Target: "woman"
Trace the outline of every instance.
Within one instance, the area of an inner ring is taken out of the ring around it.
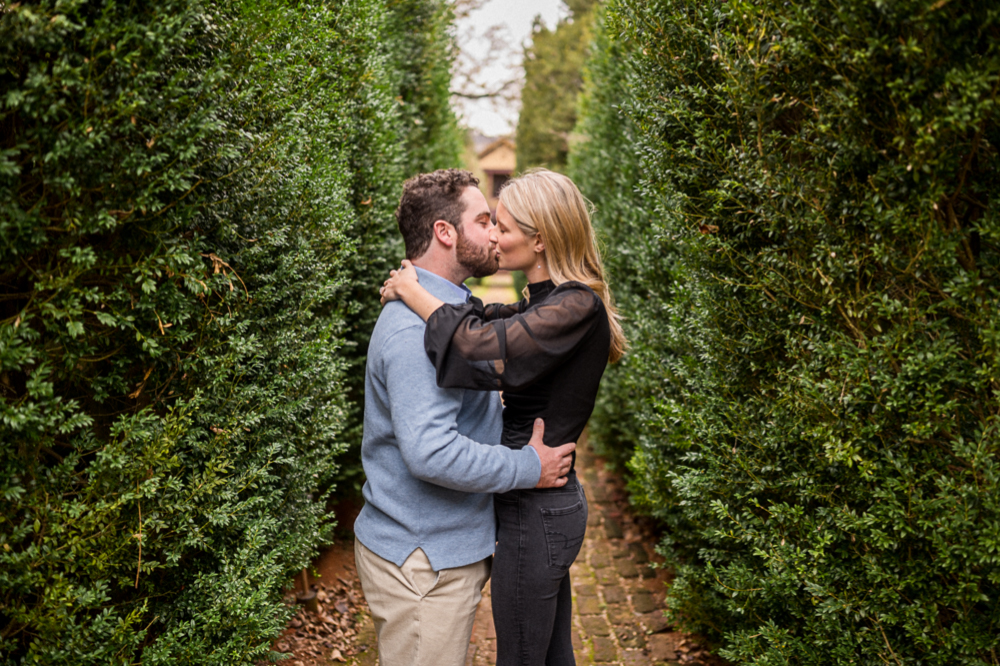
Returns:
[[[494,229],[500,268],[524,271],[529,281],[524,300],[512,305],[446,305],[423,289],[406,261],[382,288],[383,300],[401,299],[427,322],[425,346],[441,387],[503,391],[503,445],[518,449],[529,443],[535,418],[545,419],[545,444],[552,446],[579,439],[593,409],[599,383],[607,362],[619,360],[626,343],[603,272],[585,200],[569,178],[546,170],[535,170],[510,181],[501,192]],[[516,490],[494,496],[498,528],[492,578],[492,603],[497,636],[497,665],[575,665],[571,637],[571,592],[569,570],[582,545],[587,521],[587,503],[575,473],[571,468],[566,486],[551,489]]]

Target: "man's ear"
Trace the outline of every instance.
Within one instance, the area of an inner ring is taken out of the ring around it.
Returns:
[[[451,247],[455,245],[457,241],[457,232],[454,226],[450,223],[444,220],[438,220],[434,222],[433,229],[434,236],[439,242],[447,247]]]

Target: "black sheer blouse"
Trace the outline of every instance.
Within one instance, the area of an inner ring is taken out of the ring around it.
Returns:
[[[477,298],[464,305],[444,305],[431,314],[425,331],[425,349],[436,370],[439,387],[503,391],[504,406],[502,444],[518,450],[530,441],[534,418],[545,419],[544,443],[554,446],[578,440],[593,410],[599,383],[608,360],[611,336],[604,304],[591,289],[579,282],[566,282],[556,287],[551,281],[529,284],[530,299],[510,305],[483,305]]]

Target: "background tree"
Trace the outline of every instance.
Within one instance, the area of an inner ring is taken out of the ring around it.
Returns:
[[[508,112],[519,104],[523,73],[521,65],[523,50],[516,40],[511,37],[505,24],[492,25],[482,30],[467,21],[470,14],[485,5],[485,0],[453,0],[451,4],[454,12],[456,23],[467,22],[456,36],[457,52],[453,68],[452,91],[452,103],[462,113],[469,113],[471,105],[483,101],[487,103],[498,113]],[[497,79],[495,73],[498,68],[503,68],[505,76]],[[466,149],[472,150],[471,143]]]
[[[551,31],[537,18],[532,28],[531,43],[525,50],[523,63],[525,75],[521,96],[521,110],[516,131],[518,171],[537,165],[560,171],[565,170],[570,144],[570,135],[576,123],[577,98],[583,83],[583,64],[591,40],[594,0],[572,0],[566,3],[570,13]]]

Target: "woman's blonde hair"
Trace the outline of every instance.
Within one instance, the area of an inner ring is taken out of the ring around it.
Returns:
[[[590,219],[589,205],[571,179],[561,174],[539,168],[530,170],[508,182],[500,192],[499,200],[524,234],[530,238],[540,233],[545,245],[548,271],[555,286],[570,281],[577,281],[589,287],[601,298],[607,312],[611,331],[610,362],[617,362],[627,350],[627,342],[613,298],[605,279],[603,266]]]

